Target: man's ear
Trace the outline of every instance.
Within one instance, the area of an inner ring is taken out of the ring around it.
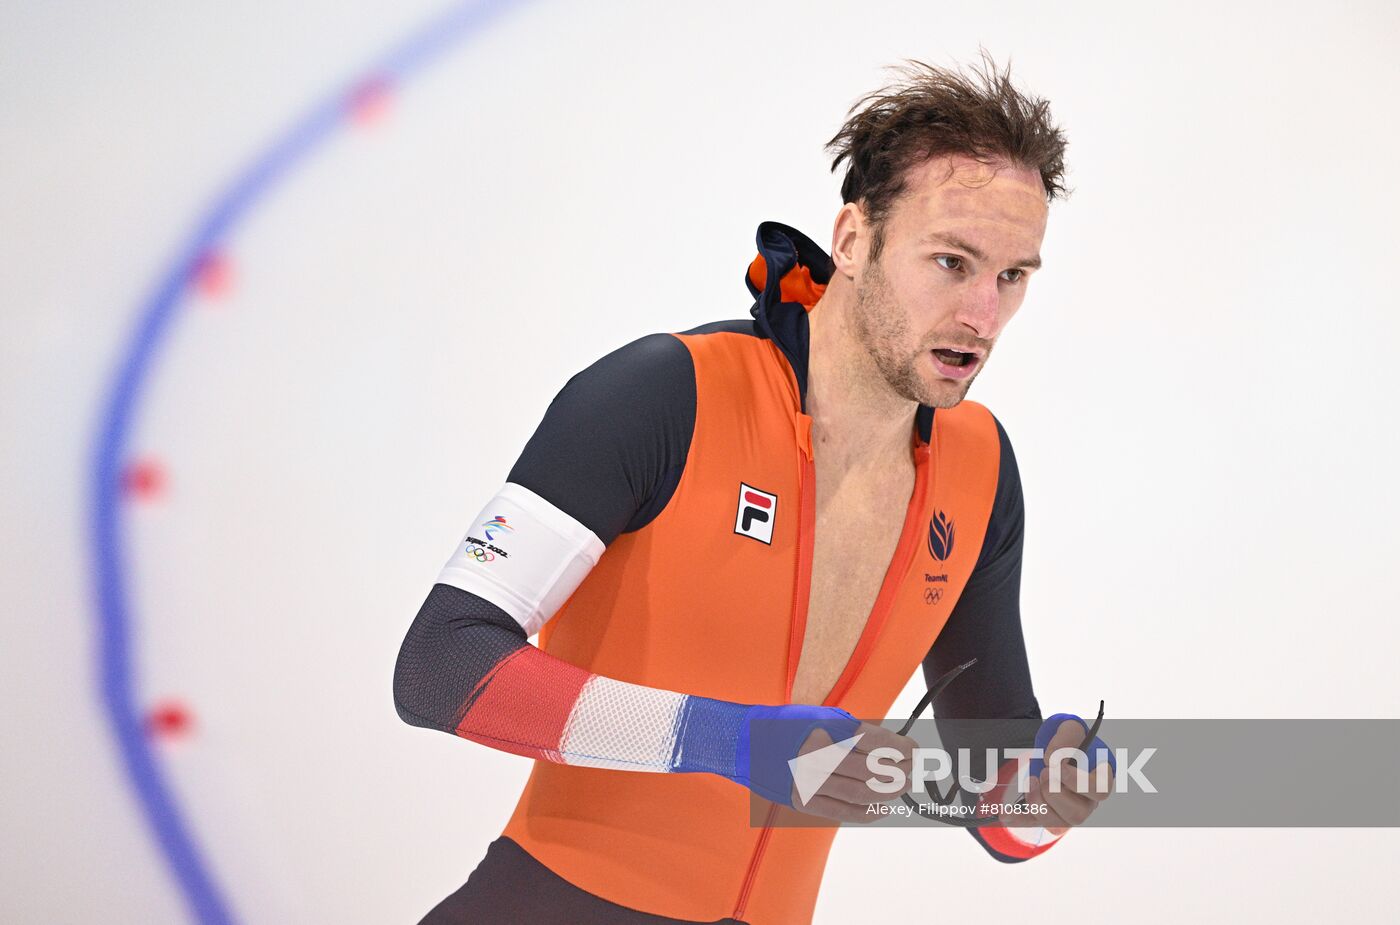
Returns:
[[[868,252],[870,227],[866,221],[863,210],[858,203],[845,203],[837,213],[833,229],[831,254],[836,271],[853,280],[862,267]]]

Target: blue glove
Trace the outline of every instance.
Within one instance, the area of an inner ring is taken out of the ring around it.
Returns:
[[[1078,722],[1087,736],[1090,730],[1089,724],[1079,716],[1068,713],[1057,713],[1044,721],[1039,729],[1035,738],[1035,747],[1043,753],[1048,747],[1056,731],[1064,720],[1073,720]],[[1088,758],[1088,771],[1092,772],[1098,762],[1100,749],[1105,750],[1108,763],[1116,775],[1116,761],[1112,751],[1097,735],[1090,746],[1086,749]],[[1029,764],[1030,777],[1038,777],[1046,766],[1043,757],[1034,757]]]
[[[855,735],[860,723],[846,711],[831,707],[794,704],[776,706],[756,705],[747,707],[739,725],[733,773],[724,775],[774,803],[791,806],[793,780],[789,761],[797,756],[800,746],[815,729],[824,729],[835,743]]]

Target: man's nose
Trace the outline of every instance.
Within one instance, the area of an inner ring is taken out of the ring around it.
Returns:
[[[969,285],[964,293],[964,298],[954,319],[970,328],[974,334],[980,338],[989,340],[997,336],[999,324],[1000,292],[995,278],[988,280],[977,280]]]

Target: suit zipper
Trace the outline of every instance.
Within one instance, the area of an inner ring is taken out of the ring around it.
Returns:
[[[898,588],[918,546],[916,528],[919,516],[926,508],[933,478],[932,442],[917,449],[916,478],[900,539],[870,617],[849,663],[822,705],[835,705],[846,692],[867,661]],[[788,670],[785,686],[785,702],[790,702],[797,663],[804,635],[810,591],[810,570],[814,543],[815,495],[815,469],[810,440],[810,421],[808,417],[805,428],[804,456],[799,483],[798,563],[794,578],[793,613],[790,632]],[[748,866],[732,918],[741,921],[770,835],[772,822],[778,810],[778,804],[771,804]]]
[[[797,564],[794,575],[793,608],[790,624],[789,650],[784,691],[784,702],[790,702],[797,664],[805,631],[806,613],[809,601],[815,506],[815,469],[810,439],[810,417],[803,415],[799,419],[799,442],[802,452],[802,464],[799,471],[798,498]],[[771,826],[779,804],[770,804],[743,881],[732,917],[741,921],[765,850],[772,831]]]

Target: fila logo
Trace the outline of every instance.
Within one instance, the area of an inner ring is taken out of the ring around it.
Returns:
[[[734,532],[757,540],[765,544],[771,545],[773,527],[776,510],[777,496],[760,490],[741,482]]]

